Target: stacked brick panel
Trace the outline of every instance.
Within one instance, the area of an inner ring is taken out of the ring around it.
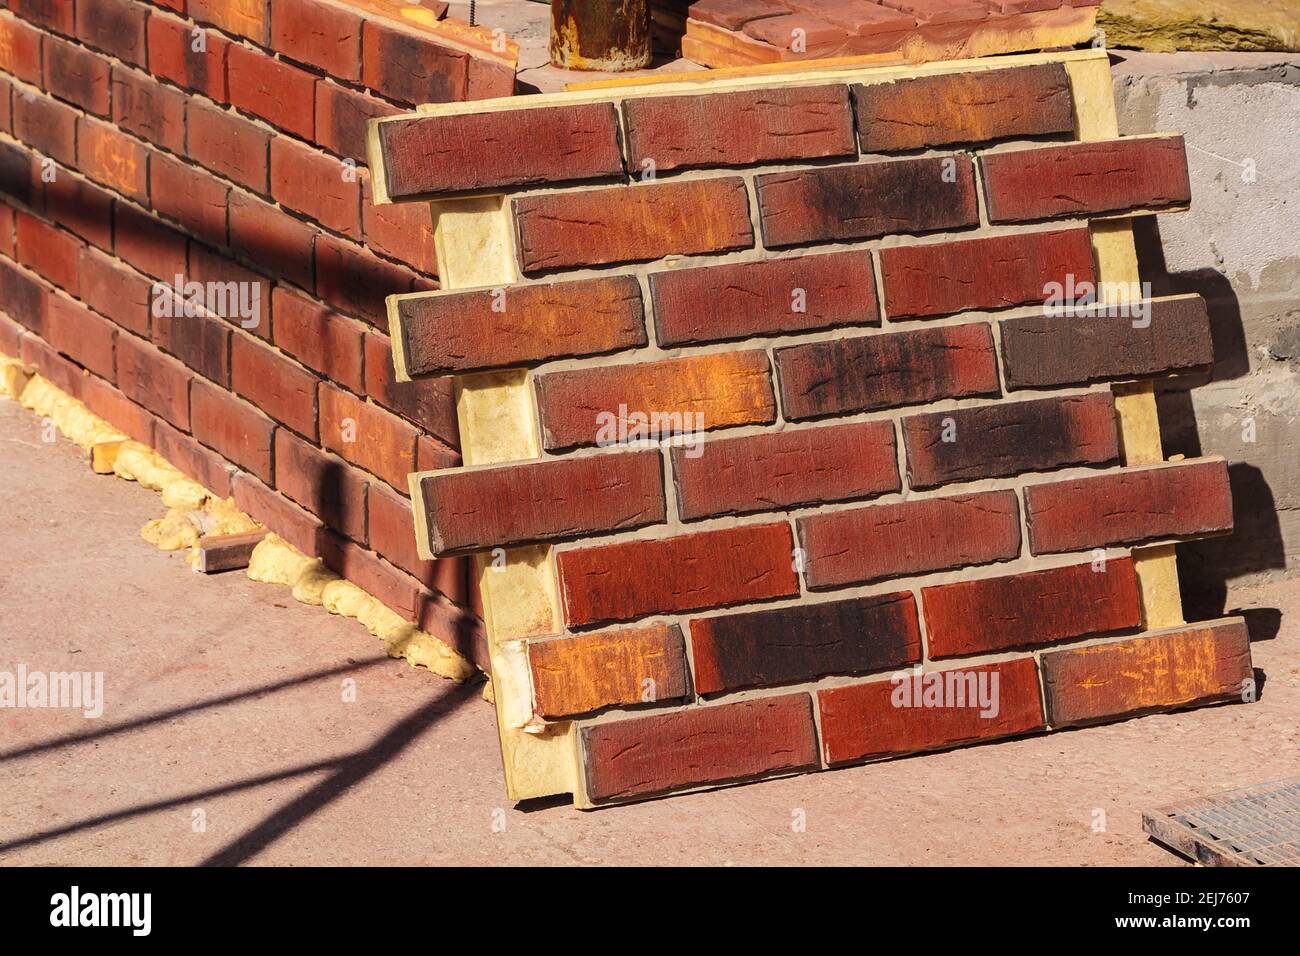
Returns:
[[[426,14],[412,20],[395,0],[281,0],[151,3],[140,0],[60,0],[56,3],[9,3],[0,14],[0,245],[0,350],[21,357],[60,387],[306,552],[317,556],[400,612],[486,666],[466,559],[422,560],[410,535],[408,472],[458,461],[454,399],[445,382],[397,383],[383,326],[385,295],[438,287],[428,206],[379,217],[362,207],[370,182],[364,154],[365,121],[422,103],[512,95],[516,46],[484,29]]]
[[[1181,208],[1189,202],[1182,138],[1171,135],[1077,142],[1070,71],[1047,58],[1033,65],[959,73],[941,69],[894,81],[798,79],[755,89],[741,81],[668,97],[653,89],[550,97],[533,107],[436,110],[377,120],[372,142],[377,202],[504,194],[517,281],[492,288],[394,295],[388,305],[398,375],[424,381],[505,368],[527,370],[541,457],[525,462],[441,469],[413,476],[415,518],[428,557],[546,542],[553,548],[561,630],[526,644],[535,720],[577,719],[584,799],[598,803],[957,745],[1242,694],[1250,660],[1231,621],[1149,634],[1133,548],[1231,531],[1231,500],[1223,461],[1130,465],[1111,385],[1205,367],[1212,359],[1205,305],[1194,295],[1141,301],[1131,315],[1070,293],[1099,283],[1090,219]],[[470,140],[493,145],[480,163],[442,163]],[[1152,661],[1151,674],[1133,673],[1126,660]]]

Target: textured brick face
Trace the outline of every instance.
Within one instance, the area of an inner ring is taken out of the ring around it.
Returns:
[[[980,323],[957,326],[841,339],[777,349],[775,354],[780,384],[782,405],[788,418],[795,420],[923,403],[943,399],[999,394],[993,338],[988,326]]]
[[[94,114],[105,116],[109,114],[110,74],[109,61],[81,47],[47,35],[43,40],[43,65],[44,89],[62,99],[67,100]]]
[[[802,243],[873,238],[893,233],[913,234],[970,226],[978,223],[973,173],[969,157],[956,156],[863,163],[760,175],[755,179],[763,238],[768,246],[778,247]]]
[[[843,325],[878,325],[879,321],[873,265],[869,251],[794,257],[652,273],[650,277],[658,343],[664,347],[744,338],[749,336],[795,333]]]
[[[1118,458],[1119,438],[1113,398],[1108,391],[1081,396],[993,404],[913,416],[903,419],[903,436],[907,455],[909,484],[917,489],[952,482],[992,478],[1081,464],[1104,464]]]
[[[1133,640],[1062,650],[1043,655],[1042,665],[1049,720],[1055,727],[1118,718],[1146,710],[1167,709],[1218,700],[1242,699],[1253,674],[1248,634],[1244,621],[1236,619],[1163,632]]]
[[[431,551],[437,556],[458,551],[481,551],[501,546],[631,529],[664,521],[665,511],[661,456],[654,450],[636,453],[599,455],[470,471],[455,470],[421,478],[419,486],[426,503]]]
[[[1030,549],[1036,555],[1231,531],[1234,523],[1226,462],[1211,459],[1150,468],[1136,469],[1093,477],[1031,486],[1025,490]]]
[[[1044,728],[1036,667],[1033,658],[1020,659],[958,671],[934,672],[944,680],[945,692],[939,706],[925,705],[925,686],[907,674],[908,686],[887,680],[818,691],[824,757],[829,764],[840,764],[890,755],[949,747],[965,743],[1027,733]],[[976,700],[981,677],[991,693],[995,674],[997,681],[997,713],[986,716]],[[958,686],[963,689],[965,705],[954,706]],[[907,705],[899,706],[904,690],[908,691]],[[915,702],[920,695],[922,706]]]
[[[1000,491],[920,500],[815,515],[798,519],[799,538],[805,555],[807,584],[812,588],[827,588],[1007,560],[1019,556],[1021,540],[1017,498],[1013,491]]]
[[[338,7],[311,0],[275,0],[271,8],[271,44],[276,50],[293,59],[314,65],[332,75],[356,81],[360,75],[362,19],[354,12],[344,7]]]
[[[1206,303],[1197,295],[1148,300],[1143,306],[1150,309],[1149,322],[1131,315],[1078,314],[1036,315],[1004,320],[1001,327],[1005,379],[1009,389],[1038,388],[1161,374],[1211,365],[1213,358],[1213,345]]]
[[[590,104],[442,117],[418,117],[381,124],[379,143],[385,168],[391,170],[387,183],[388,193],[393,199],[431,193],[463,192],[502,187],[600,178],[622,174],[623,168],[619,147],[617,117],[612,104]],[[464,162],[466,155],[475,155],[475,162]]]
[[[540,376],[537,382],[538,405],[546,448],[553,449],[651,436],[661,438],[686,431],[691,433],[732,425],[773,422],[775,407],[766,354],[758,350],[705,355],[641,364],[558,372]]]
[[[320,436],[323,445],[349,461],[359,465],[397,488],[406,488],[408,474],[415,469],[416,431],[414,427],[375,406],[358,400],[349,394],[326,383],[321,386],[319,396]]]
[[[789,526],[781,522],[690,534],[665,539],[619,543],[559,552],[557,563],[567,622],[574,627],[606,621],[628,620],[656,613],[671,613],[792,595],[798,592]]]
[[[673,448],[672,459],[680,516],[686,520],[733,513],[744,513],[859,498],[900,490],[893,425],[878,421],[834,426],[792,430],[749,437],[709,441],[696,448]]]
[[[534,272],[565,267],[651,260],[672,254],[685,255],[749,248],[753,243],[745,184],[740,178],[725,177],[702,180],[623,186],[524,197],[513,200],[523,271]]]
[[[847,600],[803,605],[773,610],[735,614],[693,620],[690,625],[697,692],[702,694],[814,680],[828,675],[850,675],[903,666],[920,660],[921,646],[915,599],[909,591]]]
[[[634,798],[695,785],[718,783],[780,772],[813,769],[817,764],[817,749],[810,698],[804,693],[715,706],[690,708],[665,714],[582,727],[579,733],[588,794],[594,801]]]
[[[686,696],[689,688],[684,640],[679,626],[655,626],[578,635],[547,641],[531,642],[526,646],[533,689],[534,711],[544,718],[567,717],[596,711],[608,707],[676,700]]]
[[[627,100],[622,104],[628,132],[628,149],[633,173],[637,173],[648,159],[657,172],[690,167],[738,165],[853,155],[855,148],[846,86],[826,86],[719,93],[696,96],[656,97]]]
[[[239,400],[227,392],[196,378],[191,389],[192,429],[195,438],[268,483],[272,480],[272,445],[274,424],[254,407]]]
[[[407,371],[412,376],[455,373],[531,364],[565,356],[590,355],[642,346],[646,341],[640,286],[634,277],[620,276],[496,290],[486,289],[401,299],[397,305],[397,320],[405,347]]]
[[[228,80],[231,103],[239,109],[256,114],[274,125],[308,139],[314,135],[314,76],[285,62],[239,45],[233,45],[229,53]]]
[[[890,152],[959,143],[985,142],[1004,138],[1073,132],[1073,106],[1068,76],[1062,64],[1044,65],[907,79],[894,82],[852,87],[861,147],[864,152]]]
[[[1051,297],[1053,282],[1063,289],[1096,282],[1090,238],[1087,228],[1011,235],[985,239],[886,248],[880,254],[886,311],[891,319],[920,318],[978,309],[987,310],[1045,302]]]
[[[924,588],[922,594],[929,653],[933,658],[992,653],[1083,636],[1139,627],[1143,623],[1137,582],[1132,561],[1127,557],[1096,564],[1092,562],[1022,574],[978,579]]]
[[[987,154],[980,159],[985,182],[989,216],[992,222],[1021,222],[1079,215],[1187,205],[1191,198],[1184,139],[1180,136],[1134,138],[1093,143],[1082,143]]]

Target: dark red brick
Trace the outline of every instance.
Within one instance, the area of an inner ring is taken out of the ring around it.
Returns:
[[[84,245],[74,234],[59,229],[25,213],[17,215],[16,228],[17,251],[19,261],[52,283],[76,296],[79,290],[78,267],[80,252]]]
[[[382,483],[370,483],[367,499],[367,529],[370,547],[400,569],[410,574],[422,583],[462,605],[469,605],[471,598],[471,589],[476,587],[476,575],[471,559],[460,557],[427,561],[420,558],[416,548],[415,522],[411,502]]]
[[[111,249],[113,212],[115,201],[111,193],[82,178],[61,170],[55,177],[45,184],[44,215],[48,218],[105,250]]]
[[[150,78],[120,67],[114,67],[112,74],[112,117],[114,123],[174,153],[181,154],[185,153],[185,95]]]
[[[232,492],[237,507],[274,532],[298,550],[311,557],[321,556],[326,550],[327,531],[320,520],[285,497],[272,490],[252,476],[243,472],[236,472],[232,478]]]
[[[30,152],[16,145],[0,141],[0,193],[11,197],[26,206],[37,206],[41,201],[43,189],[39,179],[38,166]]]
[[[45,336],[50,345],[96,375],[111,382],[115,380],[114,347],[117,332],[114,324],[98,316],[79,302],[64,296],[51,295],[49,299]]]
[[[191,394],[192,410],[192,431],[195,438],[268,483],[272,482],[272,443],[274,423],[253,406],[241,401],[228,392],[197,378],[192,384]]]
[[[150,447],[158,447],[155,436],[158,429],[169,428],[149,412],[127,398],[115,387],[102,379],[92,375],[84,378],[80,399],[92,413],[108,422],[131,438]]]
[[[421,590],[415,581],[368,550],[331,533],[325,538],[323,558],[326,567],[352,582],[409,622],[414,623],[420,615]]]
[[[271,134],[237,115],[208,106],[195,99],[187,102],[187,155],[196,162],[260,193],[266,194],[269,190],[269,145]]]
[[[42,45],[44,90],[89,112],[105,117],[109,115],[110,93],[110,74],[109,61],[84,48],[57,38],[46,35]]]
[[[383,205],[374,205],[370,176],[367,170],[362,169],[358,171],[362,188],[362,228],[365,245],[376,252],[400,260],[418,271],[431,275],[437,275],[437,260],[435,230],[430,203],[412,202]]]
[[[186,475],[219,497],[226,498],[233,494],[232,479],[236,469],[223,458],[188,436],[184,435],[162,422],[157,422],[155,428],[154,446],[160,455]]]
[[[386,296],[411,291],[413,273],[402,267],[378,258],[360,247],[330,235],[319,235],[315,243],[316,273],[316,293],[325,301],[341,310],[355,315],[378,327],[387,328]]]
[[[0,309],[26,328],[38,335],[43,334],[46,319],[48,291],[46,286],[32,278],[30,274],[9,262],[0,260]]]
[[[134,0],[76,0],[75,9],[76,35],[90,46],[103,50],[125,61],[138,65],[145,64],[146,36],[146,22],[149,15],[148,8]]]
[[[191,242],[189,248],[188,272],[191,280],[203,285],[210,300],[207,307],[210,313],[268,341],[272,338],[273,306],[271,282],[263,276],[233,261],[226,256],[196,242]]]
[[[406,488],[408,474],[415,470],[416,430],[410,424],[327,383],[320,386],[319,403],[320,435],[323,446],[358,465],[397,488]]]
[[[318,230],[310,224],[302,221],[273,205],[239,190],[231,190],[228,202],[228,220],[231,248],[247,259],[264,267],[278,276],[286,278],[308,289],[312,288],[314,280],[313,246]]]
[[[225,245],[227,241],[227,200],[230,193],[230,186],[200,167],[188,164],[161,153],[154,153],[150,159],[150,194],[153,207],[160,214],[177,222],[189,232],[214,245]]]
[[[236,44],[231,46],[228,55],[228,83],[230,102],[238,109],[253,114],[282,129],[311,140],[314,134],[314,93],[316,79],[314,75],[256,50]]]
[[[678,625],[658,626],[567,636],[556,640],[530,641],[527,645],[528,665],[531,674],[534,712],[545,718],[569,717],[621,705],[625,706],[682,699],[689,691],[687,662],[683,637]]]
[[[27,368],[33,368],[61,391],[75,399],[80,400],[84,388],[84,384],[91,376],[75,363],[61,355],[43,340],[35,335],[27,334],[21,340],[21,361]]]
[[[363,26],[362,79],[364,85],[393,99],[412,104],[437,103],[462,100],[466,98],[470,54],[438,43],[428,36],[377,17],[366,18]]]
[[[320,518],[331,528],[362,544],[367,543],[367,489],[369,485],[362,473],[342,460],[303,441],[284,429],[277,429],[275,436],[275,468],[277,489]]]
[[[197,314],[185,314],[185,303],[172,294],[168,309],[161,306],[153,310],[152,339],[161,348],[177,358],[209,380],[225,387],[230,387],[230,343],[232,331],[225,322],[201,312]],[[158,314],[169,310],[171,314]]]
[[[143,272],[168,284],[174,283],[176,275],[183,275],[187,269],[187,240],[184,234],[162,223],[135,207],[125,203],[117,203],[114,212],[114,250],[118,256]]]
[[[402,112],[398,108],[376,97],[345,88],[325,78],[318,80],[315,97],[315,139],[318,144],[340,155],[361,163],[367,162],[366,125],[371,118],[394,115]]]
[[[75,30],[74,5],[66,0],[9,0],[5,5],[17,15],[33,23],[68,36],[74,35]]]
[[[314,441],[317,437],[317,377],[285,358],[276,351],[247,336],[237,334],[232,344],[231,365],[233,390],[277,421]]]
[[[76,164],[75,149],[76,119],[79,114],[72,108],[51,98],[35,94],[16,93],[12,98],[12,117],[13,131],[16,138],[62,164],[72,166]]]
[[[116,346],[117,385],[126,396],[183,431],[190,431],[189,389],[192,373],[180,363],[166,356],[153,346],[129,335],[119,335]]]
[[[274,339],[276,345],[325,377],[342,384],[357,393],[366,393],[362,378],[363,326],[292,292],[277,284],[273,293],[275,318]]]
[[[21,79],[37,85],[42,84],[41,32],[30,25],[9,15],[0,15],[0,69]]]
[[[200,92],[220,102],[228,102],[227,63],[230,42],[213,31],[194,27],[180,20],[155,13],[149,18],[147,29],[150,72],[180,86]]]
[[[364,393],[373,400],[405,417],[453,448],[459,446],[459,433],[453,379],[448,377],[400,383],[396,381],[389,337],[372,330],[365,334],[365,380]],[[429,470],[422,462],[419,470]]]
[[[330,228],[355,238],[361,236],[361,189],[355,168],[323,152],[284,137],[276,137],[271,144],[271,191],[274,198],[286,206],[313,218]]]
[[[361,14],[344,6],[327,5],[314,0],[275,0],[271,10],[271,45],[276,51],[289,58],[318,67],[327,74],[354,81],[360,80],[362,21]]]
[[[123,327],[142,336],[148,336],[152,301],[151,294],[151,281],[115,259],[87,246],[81,250],[79,264],[81,297],[96,311],[108,317]]]

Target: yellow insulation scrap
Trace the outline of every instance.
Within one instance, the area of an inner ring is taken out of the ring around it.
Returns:
[[[20,360],[0,354],[0,393],[9,398],[15,400],[19,399],[31,376],[30,372]]]
[[[95,415],[83,404],[60,390],[39,374],[34,374],[26,384],[19,397],[20,404],[36,414],[51,420],[62,434],[86,451],[96,444],[103,442],[124,440],[128,437]]]
[[[322,605],[332,613],[357,620],[374,636],[383,641],[390,657],[406,659],[412,666],[422,666],[439,675],[457,681],[468,680],[479,672],[474,665],[436,638],[422,631],[360,588],[326,569],[320,559],[307,557],[275,534],[269,534],[254,549],[246,572],[251,580],[290,586],[295,599],[307,604]]]

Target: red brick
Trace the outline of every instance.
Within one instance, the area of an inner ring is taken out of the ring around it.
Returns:
[[[148,204],[148,150],[139,141],[111,126],[91,119],[78,119],[77,153],[79,169],[91,179],[142,204]]]
[[[980,143],[994,140],[1074,132],[1074,120],[1069,78],[1062,63],[922,77],[852,87],[862,150],[869,153],[918,149],[960,143]]]
[[[106,117],[109,113],[110,93],[110,70],[108,61],[86,49],[51,36],[45,36],[42,47],[44,89],[54,95],[77,105],[91,113]]]
[[[34,369],[47,379],[58,389],[76,399],[80,400],[85,383],[91,376],[73,362],[65,358],[43,340],[34,335],[25,335],[21,341],[21,359],[24,365]]]
[[[1158,710],[1166,710],[1218,701],[1247,700],[1254,683],[1248,630],[1242,618],[1233,618],[1152,633],[1135,639],[1044,653],[1042,660],[1044,688],[1050,723],[1055,727],[1090,723]]]
[[[182,233],[158,221],[148,214],[129,204],[118,203],[115,208],[114,250],[118,256],[148,275],[172,284],[177,275],[184,275],[187,267],[187,239]]]
[[[569,636],[554,640],[530,641],[527,645],[528,665],[531,674],[534,712],[545,718],[570,717],[611,707],[682,699],[688,694],[687,664],[684,641],[678,625],[656,626]]]
[[[259,343],[247,336],[236,335],[231,352],[232,386],[235,391],[277,421],[314,440],[317,436],[317,390],[318,378],[285,358],[273,349]]]
[[[45,184],[44,215],[105,250],[112,248],[112,224],[115,201],[111,193],[79,177],[61,170],[57,176]]]
[[[38,206],[41,201],[43,187],[38,178],[38,168],[32,154],[16,145],[0,141],[0,192],[27,206]]]
[[[325,540],[323,559],[326,566],[362,589],[408,621],[414,623],[419,619],[423,597],[419,585],[411,577],[362,547],[330,534]]]
[[[312,74],[253,49],[233,44],[228,53],[228,85],[231,104],[243,111],[251,113],[280,128],[308,139],[314,136],[314,92],[316,80]]]
[[[921,659],[921,640],[915,597],[908,591],[838,601],[797,605],[771,610],[736,613],[690,621],[696,692],[703,694],[816,680],[824,676],[861,674],[915,663]]]
[[[789,527],[783,522],[708,531],[656,540],[639,540],[558,552],[557,565],[567,624],[574,626],[637,618],[659,613],[676,613],[798,594]]]
[[[931,25],[976,20],[985,20],[988,16],[988,9],[981,0],[882,0],[883,5],[904,11],[914,16],[923,23]]]
[[[817,745],[810,700],[807,694],[793,694],[704,707],[693,707],[649,716],[583,726],[579,732],[587,795],[596,802],[642,797],[681,788],[722,783],[772,774],[817,769]]]
[[[775,420],[775,407],[766,354],[760,350],[692,356],[634,365],[596,367],[547,374],[536,378],[537,398],[545,447],[553,450],[594,443],[604,445],[651,437],[662,439],[674,434],[693,433],[732,425],[769,423]]]
[[[198,243],[191,243],[189,251],[189,278],[207,287],[208,292],[218,298],[207,306],[211,313],[268,341],[272,338],[273,306],[271,281],[261,275]]]
[[[979,220],[971,161],[960,155],[953,155],[825,167],[760,175],[755,180],[763,238],[769,247],[804,243],[873,238],[890,234],[914,234],[977,225]]]
[[[51,98],[35,94],[29,96],[20,92],[12,96],[12,117],[13,131],[16,138],[62,164],[72,166],[76,164],[75,153],[75,142],[77,111]]]
[[[13,83],[9,77],[0,75],[0,130],[11,134],[13,130],[12,121],[12,103],[11,105]]]
[[[796,37],[801,39],[805,52],[818,57],[830,56],[844,51],[847,38],[844,29],[821,19],[805,14],[791,13],[786,15],[749,21],[742,28],[742,32],[746,35],[780,50],[794,50]]]
[[[206,105],[196,100],[187,102],[187,155],[198,163],[258,192],[265,194],[269,192],[269,145],[271,134],[239,116]]]
[[[1035,661],[1027,657],[977,667],[928,673],[922,676],[907,671],[900,678],[826,689],[818,692],[824,760],[833,765],[904,753],[940,749],[1045,729]],[[978,687],[982,680],[991,713],[981,707]],[[927,683],[936,684],[926,698]]]
[[[156,447],[155,434],[157,429],[170,427],[158,421],[151,413],[128,399],[117,389],[107,382],[95,376],[87,376],[83,382],[80,399],[92,413],[106,421],[133,439],[151,447]]]
[[[1233,530],[1233,510],[1226,463],[1219,459],[1200,460],[1138,468],[1085,478],[1034,485],[1026,488],[1027,523],[1031,550],[1034,554],[1057,553],[1118,545],[1210,535]]]
[[[116,322],[121,326],[142,336],[148,336],[152,300],[150,280],[116,260],[90,247],[81,249],[79,267],[81,296],[92,308]]]
[[[364,249],[333,236],[319,235],[315,244],[316,266],[316,292],[322,299],[341,310],[355,315],[378,327],[387,327],[385,299],[389,295],[410,292],[413,275],[409,270],[378,258]]]
[[[929,655],[933,658],[992,653],[1142,626],[1142,611],[1133,560],[1125,557],[1098,563],[1086,563],[1021,574],[978,579],[924,588],[922,592]]]
[[[1023,149],[983,154],[980,160],[990,222],[1021,222],[1062,217],[1186,206],[1192,198],[1183,136],[1156,136]]]
[[[679,514],[685,520],[728,514],[753,512],[867,497],[900,489],[893,425],[888,422],[876,421],[819,428],[796,429],[741,438],[708,441],[698,448],[674,447],[672,455]]]
[[[417,468],[421,471],[439,470],[444,468],[455,467],[463,463],[459,452],[453,447],[444,444],[438,440],[422,433],[417,440]]]
[[[38,85],[42,84],[41,33],[30,25],[9,15],[0,15],[0,69],[28,82]]]
[[[371,483],[367,500],[368,532],[370,546],[394,565],[426,585],[462,605],[470,604],[472,587],[476,587],[476,576],[471,559],[460,557],[428,561],[420,559],[416,548],[415,521],[410,501],[382,483]]]
[[[236,469],[224,459],[195,441],[163,423],[157,422],[155,429],[155,447],[159,454],[183,473],[222,499],[233,495],[232,479]]]
[[[17,15],[31,22],[68,36],[73,35],[75,30],[74,5],[67,0],[8,0],[6,5]]]
[[[406,422],[327,383],[320,386],[319,406],[321,444],[351,462],[359,465],[396,488],[406,488],[408,474],[415,470],[416,429]]]
[[[493,548],[627,530],[663,522],[666,513],[661,458],[656,450],[637,453],[593,455],[538,463],[507,465],[493,468],[457,469],[420,478],[420,493],[426,510],[429,547],[435,555],[485,551]]]
[[[1213,362],[1213,344],[1206,302],[1198,295],[1189,295],[1143,301],[1142,308],[1151,310],[1143,320],[1131,314],[1106,315],[1104,309],[1089,313],[1088,309],[1060,310],[1055,314],[1027,316],[1003,321],[1001,329],[1005,379],[1008,389],[1036,388],[1148,376],[1208,366]]]
[[[466,98],[472,100],[497,98],[516,95],[516,63],[506,62],[495,58],[471,56],[467,63],[468,72]]]
[[[284,137],[276,137],[271,144],[271,191],[274,198],[286,206],[313,218],[330,228],[355,238],[361,236],[360,199],[361,191],[356,169],[325,153]]]
[[[1017,496],[1010,490],[936,498],[928,498],[843,511],[822,513],[798,519],[799,538],[805,555],[807,584],[811,588],[825,588],[876,581],[1013,559],[1019,555],[1021,542]]]
[[[468,610],[457,606],[436,595],[424,593],[419,600],[417,625],[422,631],[435,637],[472,662],[482,671],[490,675],[491,664],[487,641],[481,620]]]
[[[27,332],[21,325],[0,313],[0,353],[12,357],[19,357],[21,350],[21,340]]]
[[[52,346],[95,374],[111,382],[115,380],[114,343],[117,334],[115,325],[96,315],[79,302],[63,296],[53,295],[49,298],[45,337]]]
[[[116,66],[112,73],[112,115],[114,123],[174,153],[181,154],[185,153],[185,95],[150,78]]]
[[[151,72],[176,84],[202,93],[220,102],[228,102],[227,61],[230,42],[213,31],[197,28],[173,18],[154,13],[149,19],[147,27],[149,62]],[[195,46],[201,42],[201,48],[196,50]]]
[[[230,393],[197,378],[192,385],[192,431],[195,438],[268,483],[272,482],[272,443],[274,423],[256,408],[241,401]]]
[[[331,528],[362,544],[367,542],[367,482],[363,474],[343,461],[296,437],[284,429],[277,429],[275,437],[275,468],[277,489],[320,518]]]
[[[920,318],[974,310],[987,310],[1047,302],[1055,289],[1075,288],[1096,282],[1090,238],[1087,228],[1057,231],[1015,234],[984,239],[885,248],[880,254],[885,306],[890,319]]]
[[[396,382],[389,337],[370,330],[365,337],[365,382],[364,393],[380,404],[396,412],[439,438],[444,443],[456,448],[459,444],[458,424],[453,379],[448,377],[400,383]],[[419,470],[429,470],[422,463]]]
[[[665,256],[727,251],[752,247],[753,239],[744,180],[729,177],[687,181],[653,183],[527,196],[513,199],[520,254],[525,273],[565,267],[648,260]]]
[[[89,45],[105,51],[129,63],[143,65],[145,61],[146,37],[146,21],[149,15],[148,8],[133,0],[76,0],[76,35]]]
[[[988,325],[980,323],[880,334],[784,347],[775,351],[785,417],[797,420],[833,414],[849,413],[956,398],[999,394],[993,339]]]
[[[327,5],[314,0],[275,0],[271,13],[271,46],[282,55],[317,67],[331,75],[354,81],[360,79],[362,20],[359,14],[344,7]]]
[[[183,431],[188,431],[190,426],[189,389],[192,373],[177,361],[166,356],[151,345],[128,335],[119,335],[116,348],[117,385],[126,396]]]
[[[412,295],[397,299],[392,324],[401,338],[409,376],[440,375],[537,364],[561,357],[591,355],[645,346],[646,338],[640,287],[634,276],[612,276],[592,279],[460,292],[446,291]]]
[[[74,295],[79,294],[78,267],[80,251],[84,244],[75,236],[24,213],[17,215],[16,234],[18,258],[21,263],[39,274],[45,279]]]
[[[201,312],[197,314],[185,314],[185,303],[173,294],[170,300],[171,316],[158,313],[164,310],[161,303],[153,312],[152,339],[157,345],[209,380],[229,388],[230,376],[229,354],[232,331],[225,322]]]
[[[312,288],[314,279],[313,246],[317,229],[271,204],[238,190],[232,190],[228,202],[230,245],[233,250],[277,275],[288,279],[306,288]]]
[[[663,347],[766,335],[790,334],[843,325],[878,325],[880,321],[871,254],[865,250],[821,255],[811,255],[651,273],[650,280],[658,341]]]
[[[697,0],[689,6],[689,18],[721,27],[727,30],[735,31],[751,20],[788,14],[790,7],[772,0]]]
[[[189,232],[214,245],[225,245],[227,241],[227,200],[230,193],[230,187],[200,167],[188,164],[161,153],[154,153],[150,159],[150,192],[153,208],[162,215],[176,221]]]
[[[15,210],[10,206],[0,202],[0,255],[12,259],[16,259],[15,242]]]
[[[357,393],[365,393],[362,377],[363,326],[277,285],[273,293],[275,318],[274,339],[276,345],[325,377],[342,384]]]
[[[449,102],[465,99],[468,85],[468,62],[470,54],[439,44],[431,39],[375,17],[365,19],[363,27],[362,77],[364,85],[391,98],[413,104]]]
[[[401,203],[378,206],[373,203],[370,178],[367,170],[359,170],[362,186],[362,225],[365,244],[374,251],[401,260],[419,271],[432,275],[437,274],[436,244],[430,203],[421,202]]]
[[[1096,392],[1086,395],[984,405],[903,418],[903,438],[907,454],[909,486],[923,489],[955,481],[968,481],[1054,469],[1070,465],[1105,464],[1118,459],[1120,448],[1114,401],[1110,392]]]
[[[269,46],[269,14],[267,0],[188,0],[188,16],[199,21],[214,24],[226,32],[250,39],[263,46]]]
[[[32,278],[29,273],[6,261],[0,260],[0,308],[13,319],[38,335],[43,333],[46,317],[48,293],[46,287]]]
[[[274,532],[298,550],[311,557],[321,556],[326,550],[327,531],[317,518],[246,473],[236,472],[231,479],[232,492],[237,507]]]
[[[315,139],[318,144],[342,156],[350,158],[359,163],[367,162],[366,127],[368,120],[375,117],[397,115],[401,110],[375,97],[345,88],[325,78],[318,80],[315,97]]]
[[[769,163],[857,155],[846,86],[841,85],[818,86],[628,99],[623,102],[631,171],[636,176],[648,159],[657,173],[682,168]]]

